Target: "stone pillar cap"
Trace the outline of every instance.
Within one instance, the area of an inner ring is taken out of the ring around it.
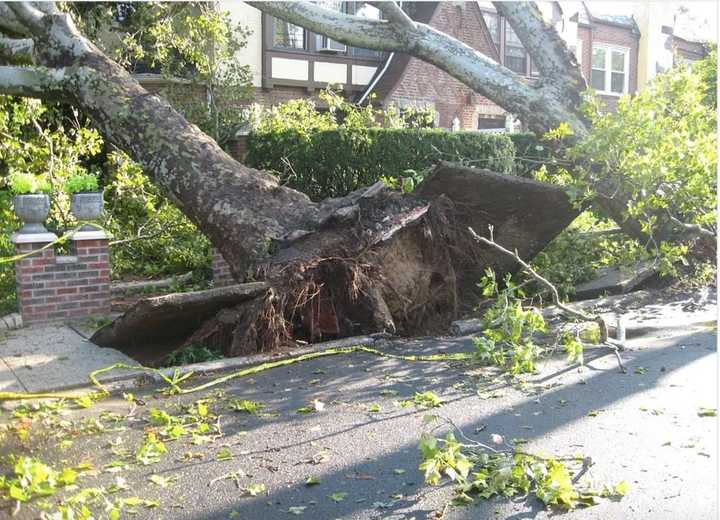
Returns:
[[[110,235],[103,230],[99,229],[100,230],[84,231],[79,231],[73,234],[70,238],[71,240],[75,241],[92,240],[109,239]]]
[[[11,241],[16,244],[35,243],[50,243],[55,241],[59,238],[56,234],[48,232],[44,233],[13,233],[11,236]]]

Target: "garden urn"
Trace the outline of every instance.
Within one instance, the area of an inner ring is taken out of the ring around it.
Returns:
[[[72,194],[71,201],[71,211],[74,217],[79,221],[83,222],[99,220],[102,217],[104,205],[103,191],[96,191],[94,192],[81,192]],[[79,231],[91,231],[99,229],[91,224],[84,224]]]
[[[18,233],[22,234],[49,233],[45,227],[44,223],[48,215],[50,207],[50,200],[48,195],[43,193],[38,193],[34,194],[28,194],[16,195],[13,200],[14,209],[16,216],[24,223]]]

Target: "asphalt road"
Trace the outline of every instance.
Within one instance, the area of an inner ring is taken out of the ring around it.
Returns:
[[[128,488],[112,495],[157,500],[161,505],[150,509],[138,505],[134,518],[201,519],[419,519],[430,518],[461,519],[514,519],[564,517],[582,519],[709,519],[717,517],[717,419],[697,415],[701,407],[717,408],[716,328],[707,322],[693,323],[697,308],[667,307],[678,320],[651,320],[629,340],[624,357],[627,373],[619,373],[615,357],[606,350],[586,352],[586,368],[569,367],[560,356],[542,363],[540,372],[518,385],[490,370],[449,363],[410,363],[362,354],[328,358],[287,366],[222,386],[223,395],[212,392],[176,397],[160,397],[151,387],[134,393],[146,402],[127,417],[132,405],[120,398],[107,399],[86,411],[72,411],[64,419],[78,425],[107,410],[126,417],[115,424],[106,415],[100,419],[107,431],[94,435],[76,434],[71,447],[61,450],[57,445],[65,437],[38,430],[25,445],[5,441],[2,452],[29,452],[56,466],[88,461],[99,471],[80,476],[78,487],[111,485],[119,475],[126,480]],[[470,437],[487,443],[494,432],[508,439],[526,439],[526,450],[563,455],[581,454],[592,457],[594,463],[582,481],[613,484],[625,479],[631,491],[620,501],[602,500],[598,506],[561,514],[548,512],[534,499],[477,501],[468,507],[445,507],[452,495],[452,486],[429,487],[423,484],[417,445],[427,412],[450,418]],[[177,414],[180,406],[208,396],[210,412],[217,414],[222,436],[207,444],[193,445],[189,436],[167,443],[168,452],[159,463],[143,466],[132,464],[116,474],[100,470],[123,456],[111,453],[111,442],[134,453],[147,427],[146,415],[153,406]],[[392,342],[382,348],[393,353],[429,353],[472,350],[470,338]],[[435,392],[445,403],[431,411],[399,406],[397,402],[427,390]],[[232,398],[263,402],[265,417],[230,411],[226,405]],[[323,410],[305,414],[296,412],[317,400],[324,404]],[[38,510],[24,505],[16,518],[35,518]],[[173,480],[165,489],[149,481],[152,474]],[[254,497],[244,490],[255,483],[266,487]],[[318,484],[307,486],[309,477]]]

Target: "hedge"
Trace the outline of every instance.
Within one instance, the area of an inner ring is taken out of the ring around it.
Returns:
[[[359,187],[371,184],[383,177],[404,177],[409,175],[411,170],[420,174],[441,160],[461,162],[507,174],[515,174],[515,146],[508,134],[490,134],[474,132],[450,132],[440,129],[391,129],[371,128],[359,130],[340,129],[307,134],[302,134],[294,130],[271,133],[253,133],[249,136],[246,163],[253,167],[276,172],[286,184],[307,194],[314,200],[342,196]]]
[[[549,163],[552,158],[552,151],[548,146],[540,143],[535,135],[531,133],[513,133],[508,135],[514,144],[515,156],[515,164],[514,173],[519,176],[530,177],[532,172],[538,168],[541,164]]]

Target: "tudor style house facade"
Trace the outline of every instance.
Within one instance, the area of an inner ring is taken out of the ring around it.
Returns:
[[[247,46],[237,58],[252,67],[256,103],[269,106],[294,98],[311,97],[329,84],[341,84],[348,98],[363,103],[372,96],[373,104],[426,107],[435,111],[437,126],[450,129],[497,131],[520,128],[520,123],[503,109],[432,65],[400,53],[387,53],[351,47],[264,14],[243,2],[220,2],[221,9],[227,9],[233,19],[252,30]],[[702,58],[706,52],[703,45],[672,34],[672,28],[659,26],[657,18],[642,12],[632,16],[611,16],[596,14],[584,2],[538,2],[545,19],[553,24],[575,55],[589,87],[594,89],[609,110],[613,110],[622,95],[634,93],[662,69],[658,60],[672,64],[674,55],[687,60]],[[413,19],[430,25],[453,36],[521,75],[531,82],[537,73],[527,52],[510,26],[495,10],[491,2],[459,1],[403,2],[403,7]],[[321,1],[326,8],[371,18],[379,18],[382,13],[365,2]]]

